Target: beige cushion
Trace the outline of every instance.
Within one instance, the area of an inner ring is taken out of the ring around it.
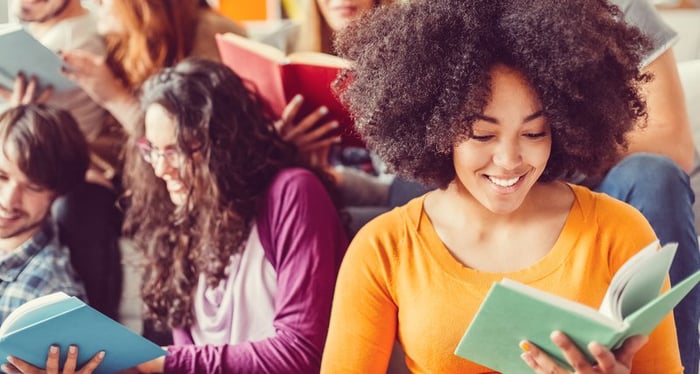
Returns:
[[[678,67],[679,73],[685,96],[686,104],[690,120],[694,142],[696,146],[696,149],[700,150],[700,66],[700,59],[696,60],[679,62]]]
[[[700,9],[666,9],[659,12],[661,16],[672,28],[678,32],[679,38],[673,48],[677,61],[686,61],[700,59],[700,27],[697,25],[700,24]]]
[[[694,60],[690,61],[678,62],[678,69],[685,96],[686,106],[688,111],[691,127],[691,132],[695,146],[695,164],[690,174],[690,178],[691,186],[696,196],[694,207],[695,217],[696,215],[695,226],[696,230],[700,233],[700,158],[698,155],[700,152],[700,60]]]

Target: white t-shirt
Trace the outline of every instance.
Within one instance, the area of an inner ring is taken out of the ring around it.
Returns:
[[[653,44],[653,50],[642,60],[642,67],[646,66],[664,52],[672,47],[678,40],[678,35],[670,26],[663,21],[652,4],[648,1],[644,0],[609,0],[612,4],[617,5],[624,14],[625,21],[631,25],[635,26],[651,39]]]
[[[61,51],[84,50],[103,56],[107,53],[103,38],[97,33],[97,18],[90,11],[84,15],[64,20],[58,23],[41,35],[36,35],[30,26],[28,30],[45,46],[55,52]],[[73,90],[53,94],[49,100],[49,104],[68,110],[76,119],[79,126],[89,142],[93,141],[100,132],[105,121],[106,111],[96,103],[84,92],[80,88]]]

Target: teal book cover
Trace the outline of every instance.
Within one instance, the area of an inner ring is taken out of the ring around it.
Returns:
[[[638,258],[633,261],[636,272],[630,272],[628,266],[613,283],[620,288],[610,289],[601,308],[597,309],[506,279],[493,285],[472,322],[455,350],[456,355],[504,373],[530,372],[531,370],[520,357],[522,352],[518,345],[520,341],[527,340],[535,344],[566,368],[570,368],[560,350],[550,340],[551,331],[560,330],[570,337],[583,353],[587,354],[590,362],[595,362],[586,349],[589,342],[596,341],[612,349],[620,345],[629,337],[636,335],[648,335],[700,281],[700,270],[663,294],[659,293],[675,251],[674,247],[647,253],[648,258],[642,261]],[[609,313],[616,310],[625,310],[624,314]],[[650,274],[657,280],[653,281],[649,279]]]
[[[75,83],[62,75],[61,70],[63,63],[59,56],[42,44],[32,36],[19,24],[0,24],[0,50],[5,52],[0,56],[0,85],[11,89],[15,78],[21,70],[27,77],[36,76],[41,87],[52,86],[55,92],[60,92],[78,87]]]
[[[44,368],[49,347],[53,344],[59,345],[61,352],[61,366],[64,363],[68,346],[74,343],[78,348],[78,366],[82,366],[99,351],[105,351],[105,358],[94,373],[114,373],[167,354],[165,350],[94,309],[75,297],[70,297],[62,293],[56,293],[32,300],[16,310],[7,317],[0,328],[0,355],[3,359],[9,355],[18,357],[40,368]]]

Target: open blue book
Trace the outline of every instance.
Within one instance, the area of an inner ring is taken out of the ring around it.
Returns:
[[[60,92],[78,87],[75,83],[62,75],[61,70],[63,63],[59,56],[42,44],[27,32],[21,24],[9,23],[0,25],[0,66],[0,85],[11,89],[16,76],[21,70],[26,77],[37,76],[40,87],[52,86],[55,92]]]
[[[105,351],[105,358],[94,373],[115,373],[166,354],[165,350],[94,309],[77,298],[58,292],[31,300],[13,311],[0,326],[0,361],[9,355],[16,356],[40,368],[44,368],[49,347],[53,344],[60,346],[61,356],[61,368],[65,361],[68,345],[75,344],[78,348],[78,367],[82,366],[99,351]]]
[[[660,294],[678,244],[670,243],[660,247],[658,242],[654,242],[629,259],[613,277],[600,307],[596,309],[531,287],[506,278],[493,285],[455,351],[456,355],[504,373],[518,373],[531,371],[520,357],[521,351],[518,345],[521,340],[527,340],[534,343],[562,365],[571,369],[561,351],[549,338],[551,331],[558,330],[565,332],[588,358],[591,363],[595,362],[586,348],[589,342],[596,341],[611,349],[618,348],[627,338],[637,335],[648,335],[700,281],[700,270],[677,284],[665,293]]]

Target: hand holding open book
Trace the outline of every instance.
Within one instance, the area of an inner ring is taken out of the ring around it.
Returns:
[[[231,33],[217,35],[216,39],[222,61],[244,79],[254,84],[256,90],[266,100],[277,117],[281,117],[286,106],[297,94],[303,97],[302,107],[296,117],[298,121],[322,107],[327,107],[328,114],[323,117],[322,121],[336,120],[343,145],[364,146],[358,134],[355,132],[352,119],[346,109],[339,100],[332,86],[339,73],[351,65],[348,61],[329,54],[314,52],[300,52],[287,55],[274,47]]]
[[[590,363],[595,362],[586,348],[589,342],[596,341],[610,349],[616,349],[630,337],[638,335],[648,335],[700,280],[700,270],[659,296],[677,247],[676,243],[669,243],[660,248],[658,242],[654,242],[632,257],[620,268],[613,278],[602,303],[598,310],[508,279],[494,284],[456,349],[455,354],[504,373],[529,372],[529,368],[520,358],[519,342],[525,340],[533,343],[564,367],[570,368],[560,349],[551,341],[550,334],[557,329],[569,337],[587,357]]]
[[[16,77],[21,71],[26,78],[35,77],[38,81],[40,88],[51,86],[55,92],[61,92],[78,87],[72,81],[62,75],[61,71],[63,64],[60,57],[46,47],[33,37],[19,24],[0,24],[0,48],[3,52],[0,58],[0,86],[8,89],[12,88]]]
[[[105,351],[104,359],[93,373],[114,373],[166,354],[163,349],[94,309],[75,297],[59,292],[34,299],[24,304],[11,313],[0,326],[0,357],[3,361],[8,356],[15,356],[39,368],[44,368],[49,347],[56,344],[61,352],[60,367],[65,363],[69,345],[75,345],[78,349],[77,365],[81,367],[100,351]]]

